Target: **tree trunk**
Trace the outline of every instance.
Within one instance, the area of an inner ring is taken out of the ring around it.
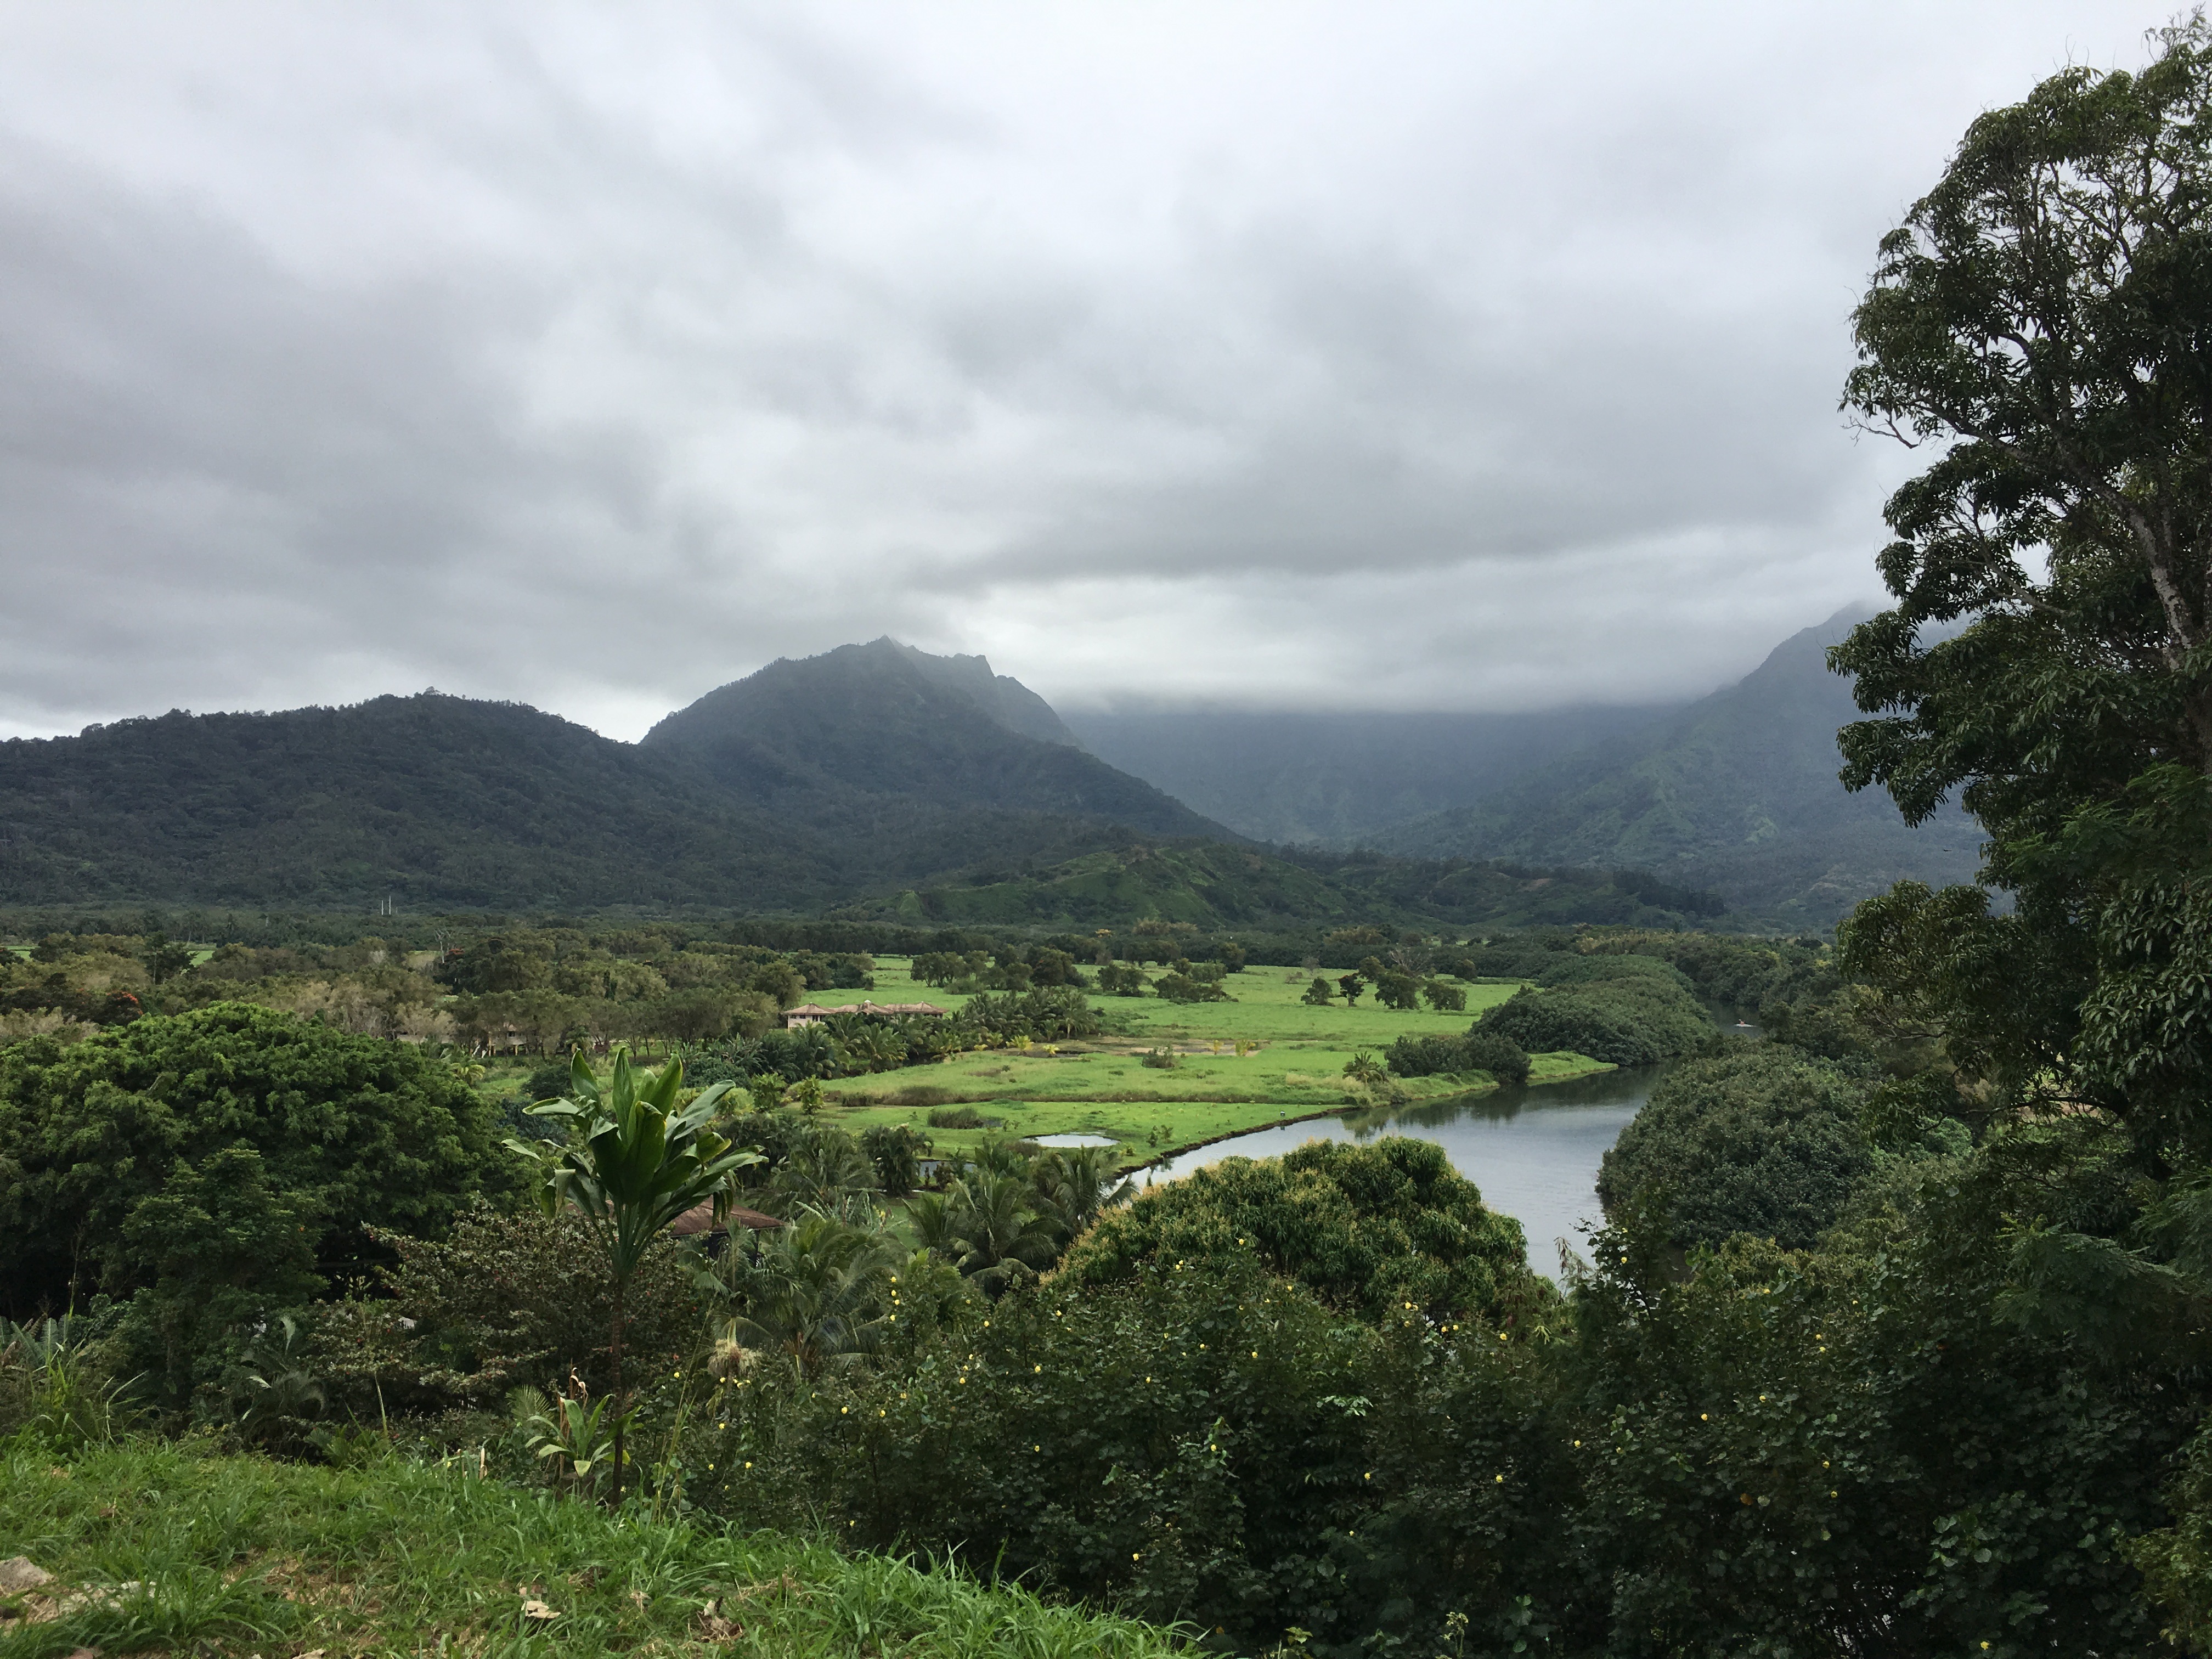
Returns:
[[[624,1283],[618,1275],[613,1287],[612,1343],[615,1420],[613,1446],[614,1474],[614,1505],[618,1510],[623,1499],[625,1420],[627,1410],[627,1393],[623,1371]]]

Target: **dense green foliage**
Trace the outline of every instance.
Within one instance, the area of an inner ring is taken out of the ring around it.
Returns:
[[[1460,1036],[1402,1036],[1394,1041],[1384,1054],[1389,1072],[1401,1077],[1483,1074],[1501,1084],[1525,1084],[1530,1069],[1528,1053],[1509,1036],[1478,1025]]]
[[[1449,1368],[1433,1362],[1495,1337],[1445,1338],[1424,1323],[1384,1331],[1337,1321],[1303,1291],[1270,1280],[1246,1261],[1148,1264],[1132,1282],[1079,1293],[1060,1284],[994,1309],[990,1321],[901,1357],[850,1388],[798,1395],[749,1390],[693,1445],[691,1460],[716,1466],[702,1500],[727,1512],[795,1516],[801,1490],[849,1520],[860,1542],[987,1552],[1000,1565],[1155,1618],[1200,1620],[1234,1650],[1261,1651],[1297,1626],[1328,1653],[1350,1653],[1372,1631],[1405,1640],[1432,1638],[1440,1601],[1466,1602],[1485,1640],[1504,1633],[1513,1590],[1535,1587],[1548,1544],[1542,1494],[1562,1459],[1531,1417],[1510,1366]],[[1416,1583],[1403,1571],[1416,1535],[1436,1565]]]
[[[153,1282],[188,1211],[234,1236],[246,1261],[278,1236],[301,1239],[304,1261],[328,1274],[362,1259],[364,1225],[435,1235],[475,1193],[514,1191],[518,1176],[497,1149],[488,1108],[445,1064],[412,1048],[246,1005],[221,1004],[188,1014],[145,1018],[65,1048],[40,1038],[0,1049],[0,1292],[17,1316],[87,1298],[95,1289],[122,1296]]]
[[[1228,1159],[1145,1193],[1127,1207],[1107,1216],[1071,1250],[1061,1273],[1073,1285],[1101,1285],[1133,1280],[1147,1267],[1164,1269],[1182,1262],[1208,1274],[1250,1260],[1297,1282],[1331,1304],[1377,1321],[1408,1308],[1445,1318],[1480,1315],[1506,1318],[1511,1310],[1541,1301],[1544,1287],[1528,1273],[1519,1223],[1485,1208],[1476,1187],[1452,1171],[1440,1147],[1425,1141],[1391,1137],[1367,1146],[1314,1141],[1276,1160]]]
[[[379,1229],[373,1237],[392,1257],[346,1298],[326,1305],[314,1325],[315,1366],[330,1389],[334,1416],[373,1420],[380,1410],[434,1416],[496,1407],[518,1384],[552,1390],[579,1376],[593,1393],[611,1393],[618,1384],[606,1338],[613,1316],[613,1278],[580,1218],[479,1205],[461,1213],[443,1238],[423,1238]],[[658,1245],[633,1275],[625,1298],[625,1378],[633,1383],[677,1367],[696,1345],[704,1310],[680,1248],[672,1239]]]
[[[1723,1057],[1690,1061],[1669,1073],[1601,1162],[1597,1189],[1609,1212],[1644,1212],[1679,1246],[1719,1243],[1737,1232],[1767,1237],[1789,1249],[1807,1249],[1838,1218],[1854,1187],[1873,1167],[1873,1155],[1859,1125],[1869,1085],[1866,1079],[1793,1048],[1771,1044],[1741,1048]]]
[[[1638,872],[1447,859],[1436,860],[1309,849],[1279,849],[1272,855],[1216,842],[1164,847],[1134,845],[1101,850],[1044,869],[960,886],[926,887],[842,908],[840,913],[963,926],[1020,926],[1090,928],[1143,917],[1176,921],[1209,929],[1272,930],[1306,924],[1362,926],[1376,916],[1423,928],[1590,923],[1664,927],[1718,911],[1721,903],[1708,892],[1659,883]]]
[[[1528,1054],[1570,1050],[1620,1066],[1646,1065],[1668,1058],[1714,1053],[1722,1040],[1680,972],[1654,958],[1634,955],[1549,954],[1537,975],[1538,985],[1486,1012],[1474,1025],[1474,1033],[1508,1039]]]

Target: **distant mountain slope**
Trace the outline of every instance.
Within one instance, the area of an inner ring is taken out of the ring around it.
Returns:
[[[354,708],[198,716],[179,713],[96,727],[76,738],[0,743],[0,892],[10,904],[137,898],[244,904],[365,906],[391,891],[412,905],[802,904],[833,894],[842,884],[835,863],[763,815],[737,809],[705,779],[537,709],[433,694],[377,699]]]
[[[1109,823],[1155,836],[1237,838],[1232,831],[1082,750],[1046,702],[1009,678],[994,676],[982,657],[936,658],[885,638],[799,660],[783,659],[710,693],[654,726],[641,746],[694,757],[740,801],[810,819],[847,805],[853,796],[891,796],[942,807],[1024,811]]]
[[[1846,681],[1826,672],[1824,653],[1862,614],[1847,611],[1783,642],[1752,675],[1656,726],[1591,745],[1534,769],[1479,805],[1422,817],[1372,838],[1380,849],[1412,856],[1496,858],[1651,870],[1668,881],[1718,889],[1734,909],[1792,925],[1827,925],[1860,899],[1906,877],[1938,884],[1970,878],[1978,863],[1979,826],[1954,807],[1918,829],[1907,828],[1887,795],[1876,789],[1850,794],[1837,780],[1836,728],[1858,715]]]
[[[433,694],[269,714],[167,715],[94,728],[76,738],[0,743],[0,905],[130,900],[281,906],[367,906],[390,894],[409,907],[588,908],[618,905],[802,910],[916,883],[1014,878],[1144,836],[1225,836],[1230,833],[1080,750],[1043,700],[975,658],[934,659],[885,641],[763,671],[665,720],[646,744],[623,744],[534,708]]]
[[[1352,712],[1344,714],[1250,711],[1194,707],[1075,711],[1066,721],[1091,752],[1244,835],[1276,843],[1348,846],[1417,817],[1481,802],[1531,769],[1569,750],[1655,724],[1680,711],[1680,704],[1657,707],[1589,707],[1512,714]]]

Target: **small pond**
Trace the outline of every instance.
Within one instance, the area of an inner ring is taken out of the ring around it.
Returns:
[[[1032,1144],[1049,1147],[1104,1147],[1118,1145],[1114,1137],[1100,1134],[1077,1133],[1064,1133],[1028,1138]]]
[[[1442,1145],[1455,1169],[1480,1187],[1486,1203],[1522,1222],[1533,1268],[1558,1279],[1559,1242],[1586,1250],[1582,1228],[1601,1219],[1594,1183],[1601,1158],[1646,1101],[1665,1066],[1620,1069],[1563,1082],[1389,1110],[1352,1112],[1246,1133],[1175,1157],[1141,1172],[1145,1184],[1176,1177],[1227,1157],[1276,1157],[1312,1139],[1365,1142],[1386,1133],[1423,1138]]]

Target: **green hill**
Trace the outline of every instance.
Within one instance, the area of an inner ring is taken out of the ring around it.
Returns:
[[[432,694],[272,714],[171,714],[92,728],[75,738],[0,743],[0,905],[131,902],[364,908],[390,896],[403,908],[815,909],[864,894],[934,881],[1003,878],[1152,836],[1227,836],[1231,833],[1075,747],[1043,701],[975,659],[933,659],[886,641],[772,666],[668,718],[641,744],[620,744],[535,708]]]
[[[0,891],[12,905],[137,898],[231,904],[366,907],[390,892],[410,907],[799,902],[834,890],[835,868],[787,828],[724,799],[706,781],[580,726],[525,707],[428,694],[337,708],[198,716],[180,713],[95,727],[76,738],[0,743]]]
[[[935,658],[885,638],[799,660],[783,659],[712,692],[655,725],[640,747],[691,757],[739,801],[824,823],[839,821],[848,799],[884,797],[963,811],[979,807],[1113,823],[1151,836],[1237,839],[1233,833],[1153,787],[1084,751],[1045,702],[1010,678],[994,676],[981,657]]]
[[[1971,878],[1978,861],[1979,828],[1965,812],[1948,807],[1925,826],[1909,828],[1882,792],[1847,793],[1838,781],[1837,728],[1857,716],[1848,682],[1827,672],[1824,652],[1857,617],[1847,611],[1783,642],[1753,674],[1658,725],[1587,746],[1532,771],[1477,805],[1425,816],[1371,838],[1381,849],[1408,856],[1520,860],[1650,870],[1669,883],[1718,890],[1735,914],[1793,926],[1826,926],[1862,898],[1910,877],[1937,884]]]

